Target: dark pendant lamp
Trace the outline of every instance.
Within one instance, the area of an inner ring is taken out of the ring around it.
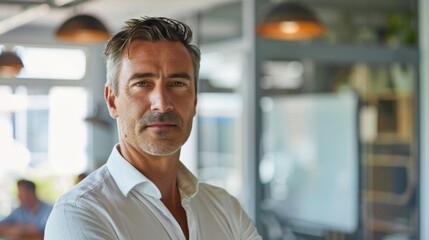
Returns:
[[[77,15],[65,21],[59,28],[56,33],[56,38],[62,40],[71,42],[82,43],[89,43],[102,42],[107,40],[110,38],[110,34],[106,27],[105,27],[103,23],[93,16],[81,14],[82,15]]]
[[[0,76],[3,77],[13,77],[19,74],[21,70],[24,66],[23,63],[19,57],[15,52],[9,51],[3,51],[0,55]]]
[[[273,4],[266,7],[261,13],[261,21],[258,25],[256,31],[257,34],[265,38],[279,40],[305,40],[314,38],[320,36],[324,31],[324,26],[319,21],[314,13],[307,7],[300,3],[292,1],[285,1]]]

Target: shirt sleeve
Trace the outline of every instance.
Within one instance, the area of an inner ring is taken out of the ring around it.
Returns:
[[[252,221],[241,206],[239,202],[236,198],[231,196],[231,206],[235,216],[239,230],[240,235],[239,239],[244,240],[262,240],[262,238],[257,231],[256,227]]]
[[[116,239],[108,229],[101,219],[88,208],[80,207],[73,204],[62,204],[58,205],[55,205],[50,215],[46,226],[44,240],[56,240],[60,239],[69,240],[73,240],[77,239],[82,240],[88,239],[95,240],[111,240]]]

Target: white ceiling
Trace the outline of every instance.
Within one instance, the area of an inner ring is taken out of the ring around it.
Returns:
[[[126,20],[132,18],[136,18],[147,15],[152,16],[159,16],[174,17],[178,18],[187,16],[196,11],[205,9],[228,2],[233,2],[238,0],[89,0],[72,7],[52,7],[52,3],[57,3],[61,1],[73,1],[71,0],[0,0],[0,26],[8,21],[18,23],[10,20],[20,14],[30,7],[39,6],[43,3],[49,3],[50,7],[46,6],[39,15],[34,16],[32,20],[25,24],[19,24],[5,32],[0,31],[0,39],[5,36],[12,34],[19,35],[20,30],[29,33],[36,34],[41,31],[31,29],[53,29],[57,27],[68,18],[78,13],[82,13],[91,14],[103,21],[110,31],[117,32]],[[78,2],[83,0],[74,0]]]

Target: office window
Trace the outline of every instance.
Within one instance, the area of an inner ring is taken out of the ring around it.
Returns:
[[[88,163],[87,154],[87,125],[84,119],[87,112],[87,92],[81,87],[53,87],[47,90],[21,86],[14,89],[8,86],[0,86],[0,152],[2,153],[0,175],[0,218],[8,214],[18,203],[15,192],[15,181],[19,178],[28,178],[35,181],[38,186],[40,198],[52,203],[64,192],[74,184],[74,177],[79,173],[85,171]]]
[[[243,98],[242,94],[243,68],[244,57],[242,52],[237,50],[237,46],[232,44],[224,49],[203,50],[203,55],[201,65],[199,86],[197,124],[196,128],[198,135],[198,176],[201,181],[210,183],[224,188],[230,193],[238,198],[242,203],[245,208],[249,205],[245,198],[248,185],[246,185],[244,172],[247,166],[247,162],[244,158],[243,119]]]
[[[17,77],[25,79],[50,79],[54,80],[58,79],[65,80],[80,80],[84,77],[86,70],[86,55],[84,49],[72,48],[55,48],[18,46],[14,48],[21,58],[24,64],[24,68]]]

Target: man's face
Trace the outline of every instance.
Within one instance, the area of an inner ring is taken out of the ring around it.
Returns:
[[[122,55],[122,60],[118,77],[118,94],[114,95],[113,90],[110,86],[106,87],[105,94],[111,116],[117,118],[121,147],[132,148],[142,153],[146,153],[155,156],[168,156],[176,153],[188,138],[192,127],[192,120],[196,112],[196,106],[197,100],[195,90],[195,82],[191,58],[185,46],[181,42],[161,41],[147,41],[137,40],[132,42],[129,51],[129,58],[126,50]]]
[[[18,185],[18,197],[21,204],[22,205],[26,206],[30,204],[32,200],[31,196],[33,196],[33,192],[29,190],[22,185]]]

